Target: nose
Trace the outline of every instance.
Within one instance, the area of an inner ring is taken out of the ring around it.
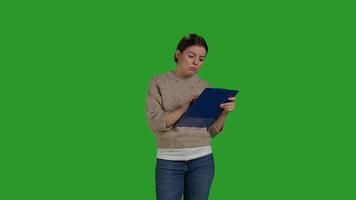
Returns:
[[[200,64],[199,63],[199,62],[198,58],[197,58],[193,60],[193,64],[196,65]]]

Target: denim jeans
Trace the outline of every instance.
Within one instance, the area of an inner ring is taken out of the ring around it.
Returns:
[[[157,200],[182,200],[182,194],[184,194],[184,200],[208,200],[209,191],[214,177],[214,162],[213,153],[205,156],[191,160],[187,161],[173,161],[169,160],[157,159],[156,168],[156,194]]]

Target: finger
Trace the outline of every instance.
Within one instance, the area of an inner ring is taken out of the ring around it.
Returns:
[[[236,104],[233,102],[227,102],[229,103],[225,103],[225,105],[230,106],[234,106]]]
[[[220,106],[225,107],[229,106],[229,103],[224,103],[220,104]]]
[[[233,111],[235,107],[234,105],[230,105],[226,108],[230,111]]]
[[[235,101],[235,97],[229,97],[228,100],[233,101]]]
[[[228,107],[226,104],[224,105],[222,105],[221,108],[222,109],[226,110]]]

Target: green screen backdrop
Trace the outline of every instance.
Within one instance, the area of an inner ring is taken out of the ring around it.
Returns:
[[[155,200],[154,176],[156,145],[153,133],[148,129],[145,113],[145,102],[149,81],[154,76],[174,69],[173,54],[180,38],[187,33],[197,33],[204,36],[209,46],[209,54],[199,74],[215,87],[234,89],[239,89],[236,111],[228,116],[224,132],[213,140],[216,173],[210,195],[212,200],[356,200],[355,164],[355,7],[352,1],[197,1],[15,1],[1,1],[0,9],[0,200],[112,200],[117,199],[140,200]]]

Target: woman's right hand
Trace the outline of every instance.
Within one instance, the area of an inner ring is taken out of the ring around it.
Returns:
[[[182,106],[185,112],[189,107],[191,103],[192,103],[197,99],[198,95],[196,94],[195,94],[191,95],[191,96],[186,103]]]
[[[185,104],[184,104],[179,108],[174,111],[168,113],[168,114],[165,121],[166,127],[171,127],[188,109],[190,105],[198,96],[199,95],[194,94],[189,98]]]

